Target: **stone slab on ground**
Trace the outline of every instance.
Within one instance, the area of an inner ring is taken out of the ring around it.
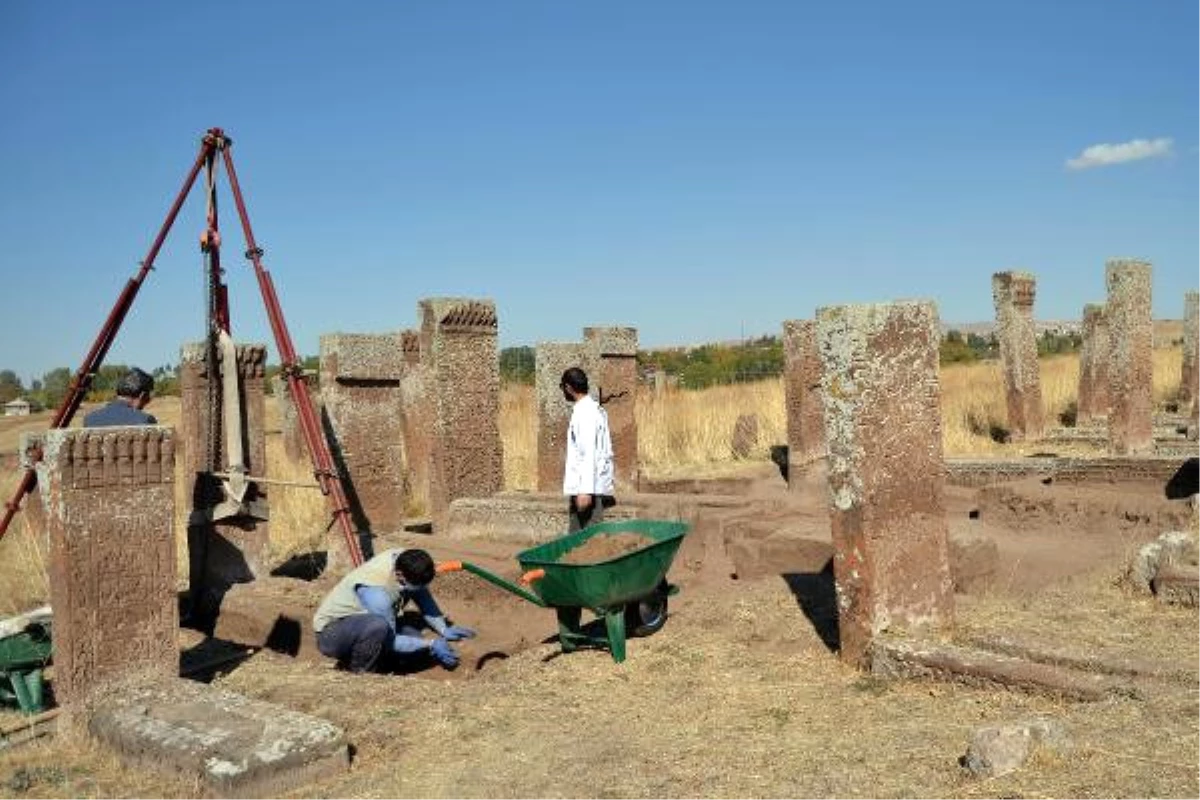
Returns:
[[[500,493],[489,498],[461,498],[451,502],[447,538],[501,541],[532,546],[548,541],[566,533],[568,523],[565,496],[547,493]],[[672,495],[639,493],[618,497],[616,505],[605,510],[604,521],[636,519],[659,519],[693,521],[707,511],[746,508],[752,505],[750,498],[726,495]]]
[[[324,720],[207,685],[172,677],[139,684],[125,684],[96,701],[89,722],[90,733],[127,759],[146,767],[170,769],[200,779],[214,796],[279,796],[303,784],[348,768],[350,751],[343,730]]]
[[[1176,455],[1154,455],[1135,457],[1110,457],[1090,459],[1050,456],[988,459],[966,458],[946,458],[947,482],[958,486],[981,486],[993,483],[1012,481],[1033,477],[1047,477],[1064,482],[1101,482],[1143,480],[1167,482],[1181,467],[1181,457]]]
[[[949,680],[975,686],[997,686],[1080,701],[1098,701],[1114,695],[1132,696],[1135,692],[1132,686],[1116,680],[1110,676],[1091,674],[1050,665],[930,640],[906,640],[878,636],[870,645],[870,666],[873,673],[884,677]]]
[[[1082,648],[1064,646],[1062,642],[1006,634],[986,633],[968,633],[957,636],[960,644],[1030,661],[1090,672],[1119,676],[1162,679],[1191,684],[1195,682],[1195,665],[1184,662],[1170,662],[1121,654],[1103,653],[1092,647]]]
[[[1169,565],[1160,567],[1151,584],[1155,597],[1161,602],[1168,604],[1196,607],[1200,598],[1200,574],[1195,566],[1182,566]]]

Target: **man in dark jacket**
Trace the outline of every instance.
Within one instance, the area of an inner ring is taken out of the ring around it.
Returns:
[[[87,428],[117,426],[150,425],[158,424],[156,418],[142,410],[150,401],[154,386],[154,380],[152,376],[135,367],[125,374],[118,383],[116,389],[116,398],[106,405],[87,414],[82,425]]]

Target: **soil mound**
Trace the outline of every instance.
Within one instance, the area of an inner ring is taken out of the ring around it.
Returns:
[[[653,539],[634,532],[617,532],[613,533],[597,535],[590,538],[582,544],[566,553],[559,559],[559,563],[574,564],[574,565],[598,563],[644,548],[654,543]]]

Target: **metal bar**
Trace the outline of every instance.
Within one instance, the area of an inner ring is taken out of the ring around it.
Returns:
[[[305,483],[272,479],[261,477],[247,475],[242,477],[245,481],[249,482],[296,488],[323,489],[319,483]],[[227,472],[212,472],[211,475],[218,478],[227,479],[233,476]]]
[[[215,144],[211,131],[202,140],[199,153],[135,276],[128,280],[91,347],[69,385],[67,392],[50,424],[50,430],[67,427],[81,404],[143,282],[153,267],[154,262],[208,154]],[[30,466],[23,477],[10,501],[6,503],[4,515],[0,520],[0,540],[4,536],[25,494],[31,491],[36,482],[36,470]]]
[[[300,368],[294,348],[270,274],[262,265],[262,252],[255,240],[231,155],[231,143],[227,142],[221,152],[247,245],[246,257],[252,262],[272,330],[279,350],[283,373],[296,406],[301,427],[313,464],[315,477],[322,487],[322,491],[330,500],[332,511],[342,530],[352,562],[357,567],[363,560],[356,529],[351,518],[349,503],[340,476],[335,471],[332,457],[317,419],[307,387],[300,377]]]
[[[502,589],[518,596],[541,607],[548,607],[546,603],[538,596],[475,564],[468,562],[462,562],[462,569],[483,579]]]

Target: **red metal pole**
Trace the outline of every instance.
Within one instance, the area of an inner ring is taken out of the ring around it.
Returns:
[[[252,261],[271,327],[279,350],[283,373],[296,406],[301,427],[313,464],[315,476],[323,492],[330,500],[333,513],[341,527],[354,566],[361,564],[363,559],[356,531],[351,518],[350,508],[340,477],[336,472],[331,454],[319,424],[305,383],[300,376],[301,370],[274,286],[272,278],[261,262],[262,250],[255,241],[231,155],[230,144],[227,139],[222,153],[232,192],[247,244],[246,257]]]
[[[67,427],[81,404],[143,282],[153,268],[154,262],[209,152],[215,145],[211,130],[202,140],[200,151],[136,275],[128,280],[81,365],[73,377],[67,392],[50,425],[51,430]],[[10,501],[6,502],[4,514],[0,519],[0,539],[4,536],[24,497],[36,483],[36,472],[31,466],[23,477]]]

